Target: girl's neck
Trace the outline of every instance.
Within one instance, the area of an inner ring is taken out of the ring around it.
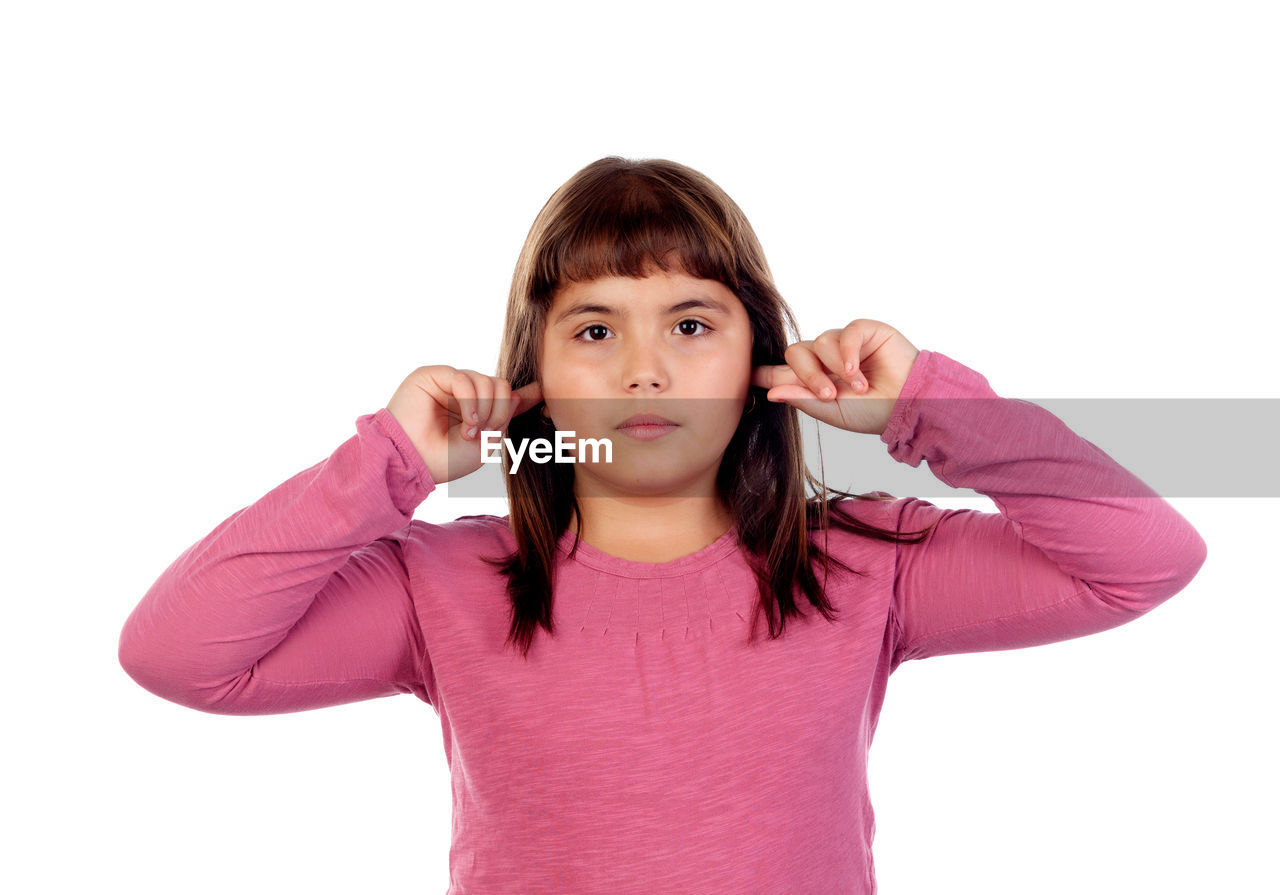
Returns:
[[[642,505],[603,498],[587,498],[578,500],[583,509],[582,527],[579,538],[603,553],[623,559],[640,562],[665,562],[694,553],[712,543],[727,532],[733,523],[733,517],[718,499],[690,498],[657,505]],[[575,513],[569,524],[569,532],[575,531],[578,520]]]

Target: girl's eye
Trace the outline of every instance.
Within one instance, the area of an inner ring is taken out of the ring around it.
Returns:
[[[608,328],[602,325],[593,325],[586,328],[578,334],[579,337],[586,333],[601,330],[607,332]],[[584,341],[601,341],[602,339],[589,338]]]
[[[597,342],[605,340],[603,333],[609,333],[608,327],[598,324],[586,327],[574,337],[588,342]],[[688,319],[678,322],[677,329],[690,326],[703,328],[706,332],[691,332],[681,329],[681,334],[696,337],[704,336],[711,332],[711,328],[703,322],[693,319]],[[588,333],[600,334],[600,338],[589,337],[581,338]]]

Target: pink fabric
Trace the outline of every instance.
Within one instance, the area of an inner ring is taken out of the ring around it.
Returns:
[[[757,591],[732,531],[691,555],[664,564],[625,561],[561,538],[553,639],[539,630],[527,662],[507,645],[508,603],[500,574],[476,558],[513,548],[507,517],[473,514],[439,526],[412,519],[413,511],[435,488],[419,455],[386,408],[356,419],[356,433],[326,458],[236,513],[175,559],[128,617],[119,640],[119,662],[136,682],[158,696],[201,711],[229,714],[285,713],[410,692],[437,711],[452,777],[453,813],[449,895],[505,893],[874,893],[874,816],[867,789],[867,759],[890,673],[903,661],[952,653],[1012,649],[1077,637],[1130,622],[1187,586],[1206,559],[1205,541],[1179,513],[1116,462],[1037,404],[998,397],[982,375],[942,354],[924,350],[913,367],[882,439],[895,459],[917,467],[923,458],[941,481],[987,494],[1001,511],[944,510],[916,498],[845,503],[862,518],[908,531],[938,521],[925,544],[900,546],[832,530],[828,549],[867,577],[832,574],[829,595],[841,618],[831,624],[801,599],[809,618],[789,621],[784,638],[745,643]]]

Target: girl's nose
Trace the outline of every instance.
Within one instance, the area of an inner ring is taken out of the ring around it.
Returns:
[[[667,388],[668,378],[665,372],[665,366],[659,356],[659,351],[652,347],[636,346],[627,356],[624,361],[624,384],[628,391],[661,390]]]

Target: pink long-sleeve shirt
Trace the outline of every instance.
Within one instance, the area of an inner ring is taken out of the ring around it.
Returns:
[[[409,692],[434,708],[452,778],[453,820],[448,893],[569,893],[595,895],[642,893],[876,893],[866,762],[890,675],[905,660],[1044,644],[1098,632],[1133,620],[1184,588],[1205,561],[1207,546],[1192,526],[1150,488],[1038,404],[998,397],[981,374],[940,353],[921,350],[881,438],[895,459],[991,497],[999,513],[942,509],[917,498],[842,503],[861,519],[904,532],[937,523],[923,544],[894,544],[831,529],[827,549],[866,577],[832,574],[827,587],[840,619],[829,623],[800,596],[806,619],[789,619],[783,638],[746,640],[758,592],[733,530],[696,552],[662,564],[620,559],[562,535],[554,600],[555,638],[539,628],[527,662],[505,642],[509,623],[505,578],[479,559],[514,549],[508,516],[470,515],[437,526],[411,517],[436,484],[403,430],[385,408],[355,419],[356,433],[328,456],[222,522],[166,569],[126,620],[119,641],[119,662],[136,682],[158,696],[202,711],[229,714],[287,713]]]

